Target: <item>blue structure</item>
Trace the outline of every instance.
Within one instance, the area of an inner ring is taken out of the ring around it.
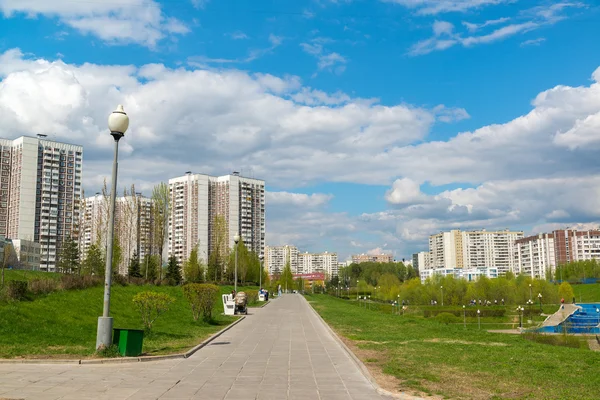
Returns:
[[[556,326],[547,326],[539,328],[537,332],[546,333],[562,333],[566,330],[567,333],[591,334],[600,334],[600,311],[600,303],[593,303],[589,304],[577,304],[580,308],[563,322]]]

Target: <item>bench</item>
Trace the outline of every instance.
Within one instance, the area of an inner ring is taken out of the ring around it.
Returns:
[[[235,302],[231,294],[223,294],[222,297],[224,312],[225,315],[235,315]]]

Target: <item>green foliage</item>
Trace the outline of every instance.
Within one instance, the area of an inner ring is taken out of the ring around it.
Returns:
[[[199,262],[198,255],[198,248],[196,245],[192,250],[188,259],[184,263],[183,267],[185,279],[186,283],[187,282],[199,283],[204,281],[204,274],[205,270],[203,265]]]
[[[119,266],[121,262],[122,258],[122,249],[118,238],[117,235],[114,235],[113,242],[112,254],[113,258],[112,259],[112,264],[111,266],[113,275],[118,274],[119,274]]]
[[[212,230],[214,239],[211,246],[211,250],[209,256],[207,271],[207,281],[223,281],[225,278],[225,267],[228,256],[228,232],[227,223],[223,215],[216,215],[215,216],[212,222]]]
[[[15,301],[19,301],[25,299],[26,295],[27,295],[28,283],[27,281],[13,280],[14,281],[9,281],[7,287],[6,291],[6,295],[9,300]]]
[[[174,298],[164,293],[147,291],[146,292],[142,292],[135,295],[132,301],[138,310],[140,314],[144,327],[146,331],[151,331],[154,321],[161,315],[168,310],[171,305],[175,300]]]
[[[88,249],[86,257],[81,266],[82,274],[87,275],[94,275],[103,277],[105,272],[105,260],[102,254],[102,252],[96,244],[92,244]]]
[[[245,290],[244,292],[247,294],[248,298],[248,304],[253,304],[258,302],[258,290]]]
[[[92,287],[102,285],[102,279],[98,277],[92,276],[65,275],[64,275],[60,278],[60,289],[65,290],[80,290]]]
[[[218,299],[219,287],[212,284],[206,284],[190,283],[183,286],[183,290],[184,296],[190,304],[194,320],[197,321],[201,315],[205,321],[212,319],[212,311]]]
[[[157,265],[158,279],[162,281],[162,268],[158,267],[162,265],[162,257],[165,240],[167,235],[170,204],[170,192],[169,187],[166,183],[162,182],[153,187],[152,193],[152,215],[154,223],[153,227],[154,229],[154,238],[157,245],[157,254],[159,261]]]
[[[159,271],[160,260],[159,256],[155,255],[146,255],[143,260],[141,264],[141,271],[144,278],[149,282],[153,282],[158,279],[159,275]]]
[[[111,345],[98,350],[96,353],[97,356],[104,358],[114,358],[121,357],[121,355],[118,346],[114,344]]]
[[[574,348],[587,348],[587,343],[576,336],[572,335],[550,335],[542,334],[535,332],[528,332],[523,335],[524,338],[531,341],[544,344],[556,346],[560,346]]]
[[[57,267],[59,272],[72,274],[78,272],[80,267],[79,250],[77,244],[71,237],[66,238],[62,245],[60,252],[58,256],[58,260]]]
[[[453,314],[448,312],[443,312],[438,314],[435,318],[438,322],[442,323],[447,325],[451,323],[455,323],[460,322],[460,318],[459,318]]]
[[[170,285],[175,286],[181,284],[182,280],[181,270],[177,262],[177,260],[174,256],[170,256],[168,261],[167,270],[165,278],[166,278]]]
[[[574,297],[574,293],[573,289],[569,283],[567,282],[562,282],[559,287],[558,291],[558,295],[563,299],[564,299],[566,303],[570,303]]]
[[[467,317],[477,317],[477,310],[480,310],[480,317],[495,317],[497,318],[504,317],[506,313],[506,308],[494,308],[484,307],[478,308],[474,307],[470,307],[465,310],[461,309],[440,308],[436,307],[430,308],[423,308],[423,316],[426,318],[439,316],[441,314],[451,314],[457,317],[462,317],[465,313]]]
[[[340,269],[339,274],[342,278],[343,284],[350,283],[353,287],[357,280],[365,281],[366,284],[372,286],[380,286],[381,284],[380,279],[385,275],[393,275],[401,282],[407,281],[416,277],[417,277],[416,271],[410,266],[406,266],[401,262],[382,263],[372,262],[365,262],[358,264],[352,264],[349,266]]]
[[[284,293],[287,289],[289,291],[293,289],[294,287],[294,282],[293,275],[291,269],[290,262],[288,261],[285,266],[279,278],[278,284],[280,284]]]
[[[130,262],[128,270],[128,276],[131,277],[138,278],[142,277],[140,266],[140,261],[137,252],[135,251],[131,259],[130,258]]]
[[[592,260],[577,261],[557,266],[555,271],[554,278],[555,280],[559,281],[563,280],[573,282],[581,281],[582,279],[593,278],[600,278],[600,262],[596,259],[590,259]]]

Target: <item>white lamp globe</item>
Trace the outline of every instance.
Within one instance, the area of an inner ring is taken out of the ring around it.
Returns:
[[[113,132],[124,134],[128,128],[129,124],[129,118],[125,112],[122,105],[118,105],[115,111],[110,114],[108,118],[108,126],[110,131]]]
[[[234,238],[234,242],[237,244],[240,240],[240,238],[239,234],[235,234]]]

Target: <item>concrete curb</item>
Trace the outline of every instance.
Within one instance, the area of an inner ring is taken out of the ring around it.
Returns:
[[[244,315],[237,320],[225,327],[208,338],[185,353],[153,356],[129,357],[90,359],[76,359],[72,360],[56,359],[0,359],[0,364],[76,364],[83,365],[114,364],[140,362],[147,362],[188,358],[196,352],[207,345],[227,331],[245,319]]]
[[[308,303],[315,315],[320,319],[337,342],[343,348],[376,390],[378,394],[396,399],[407,400],[425,400],[422,398],[404,394],[396,394],[383,389],[377,382],[370,373],[368,369],[364,364],[347,346],[339,337],[336,332],[332,329],[307,300],[302,296],[304,300]]]

